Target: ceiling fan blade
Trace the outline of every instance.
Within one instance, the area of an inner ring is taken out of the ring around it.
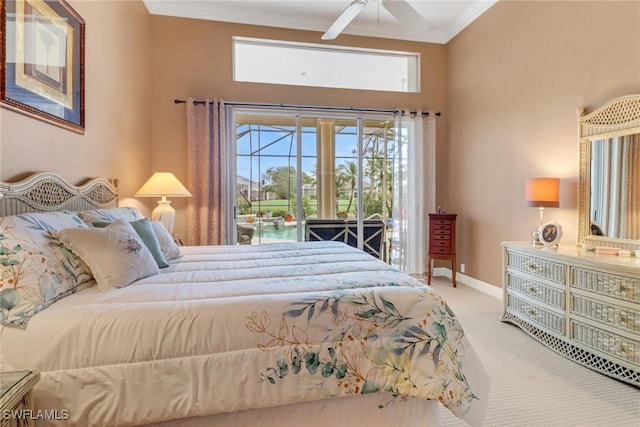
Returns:
[[[399,21],[402,25],[411,30],[418,32],[426,28],[430,23],[413,7],[405,0],[382,0],[381,2],[384,8]]]
[[[324,34],[321,38],[323,40],[331,40],[336,38],[346,27],[361,11],[367,4],[368,0],[354,0],[342,13],[334,22]]]

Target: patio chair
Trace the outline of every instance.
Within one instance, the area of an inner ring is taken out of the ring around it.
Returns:
[[[307,219],[305,226],[306,231],[305,236],[305,241],[319,241],[323,240],[343,242],[353,247],[357,247],[357,220],[329,219]],[[363,250],[368,253],[380,259],[384,259],[383,252],[383,247],[385,226],[383,220],[374,219],[369,220],[364,220],[364,234],[363,238],[364,242]]]
[[[248,227],[237,224],[237,243],[241,245],[251,245],[255,230],[253,227]]]
[[[380,259],[384,260],[383,251],[383,246],[385,235],[385,225],[383,221],[379,219],[366,219],[363,223],[363,250],[368,253]],[[357,220],[347,220],[346,226],[347,228],[347,238],[346,243],[357,248]]]
[[[307,219],[305,223],[305,241],[335,241],[346,242],[346,232],[345,221],[341,219]]]

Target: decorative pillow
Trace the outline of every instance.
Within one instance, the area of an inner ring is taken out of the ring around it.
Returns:
[[[167,268],[169,265],[161,250],[160,244],[157,238],[150,220],[147,218],[143,218],[136,221],[131,221],[129,222],[145,244],[151,253],[159,268]],[[95,221],[91,224],[96,227],[103,228],[110,224],[109,222]]]
[[[150,252],[133,227],[125,219],[120,219],[103,228],[67,229],[54,233],[55,237],[77,255],[88,265],[92,272],[100,290],[106,290],[116,287],[124,287],[138,279],[158,273],[158,267]]]
[[[78,216],[88,225],[90,225],[94,222],[100,221],[105,222],[112,222],[121,219],[125,219],[128,221],[132,221],[141,219],[144,217],[138,209],[131,207],[118,207],[114,208],[109,208],[89,210],[81,211],[77,212]]]
[[[169,261],[176,259],[182,256],[182,255],[178,246],[173,239],[171,235],[160,221],[153,221],[152,226],[160,245],[160,248],[166,260]]]
[[[65,212],[52,212],[50,213],[35,213],[0,217],[0,324],[14,324],[24,327],[32,316],[56,301],[78,290],[80,286],[89,285],[92,278],[91,272],[84,262],[52,238],[51,233],[61,229],[72,228],[88,228],[76,214]]]

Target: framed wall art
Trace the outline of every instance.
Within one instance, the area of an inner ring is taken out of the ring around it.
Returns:
[[[85,22],[65,0],[1,0],[2,68],[0,102],[2,106],[65,128],[80,133],[84,133],[84,52]]]

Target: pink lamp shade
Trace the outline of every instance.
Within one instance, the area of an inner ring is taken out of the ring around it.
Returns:
[[[531,207],[551,207],[555,208],[559,207],[559,178],[535,178],[531,179],[528,179],[526,185],[526,197],[527,205]]]

